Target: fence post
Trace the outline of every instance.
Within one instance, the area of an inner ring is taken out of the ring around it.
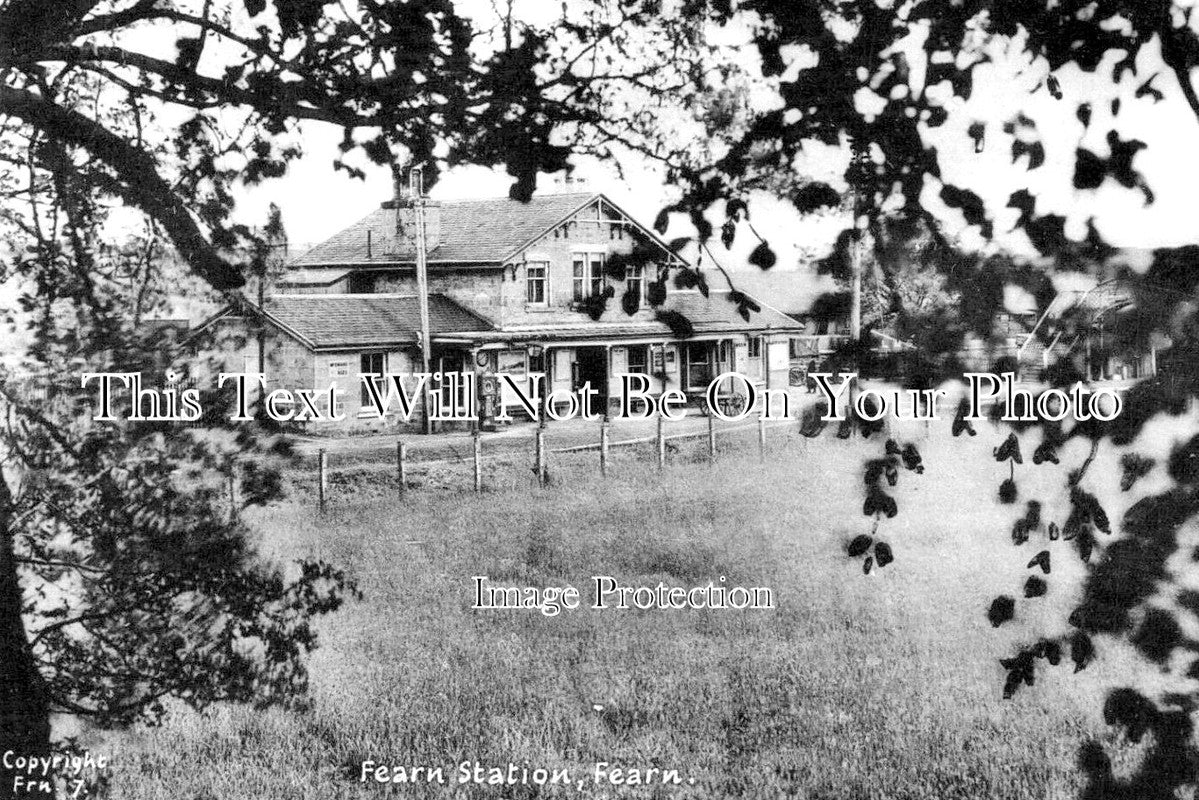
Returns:
[[[659,469],[663,468],[665,464],[666,450],[666,445],[664,431],[664,418],[660,411],[657,416],[656,447],[657,445],[657,461]]]
[[[400,498],[404,497],[406,490],[406,477],[405,473],[406,451],[406,444],[402,441],[398,441],[396,454],[397,474],[397,484],[398,494]]]
[[[473,435],[474,484],[475,493],[482,493],[482,471],[481,448],[481,438],[479,432],[476,430]]]
[[[535,470],[537,474],[538,485],[543,488],[546,483],[546,460],[544,436],[544,430],[540,427],[536,430],[535,441]]]
[[[327,480],[327,454],[324,449],[320,449],[318,457],[318,496],[320,513],[324,515],[326,508]]]
[[[713,463],[715,462],[717,450],[716,445],[715,414],[709,409],[707,421],[707,440],[709,460]]]
[[[760,460],[765,461],[766,437],[765,419],[764,415],[760,413],[757,422],[759,452]]]
[[[600,463],[601,475],[606,477],[608,464],[609,450],[609,441],[610,433],[608,420],[604,420],[601,424],[600,439]]]

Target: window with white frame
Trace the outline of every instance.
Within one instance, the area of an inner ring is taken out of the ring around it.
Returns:
[[[375,352],[371,353],[362,353],[360,357],[360,366],[359,375],[373,374],[377,376],[371,380],[376,385],[381,397],[385,389],[385,380],[383,376],[386,371],[386,354],[382,352]],[[363,382],[360,391],[360,401],[363,406],[369,406],[371,402],[367,385]]]
[[[748,340],[748,357],[754,359],[761,358],[761,347],[762,341],[761,337],[755,336],[751,336]]]
[[[639,304],[644,303],[645,299],[645,287],[644,268],[640,265],[627,265],[625,275],[626,292],[632,293],[638,300]]]
[[[603,291],[605,254],[601,252],[579,252],[574,254],[573,261],[573,301],[581,302],[592,296],[599,295]]]
[[[633,345],[628,348],[627,359],[627,372],[630,374],[648,374],[648,346],[642,345]]]
[[[527,302],[531,304],[546,304],[548,300],[548,263],[543,261],[531,261],[526,266]]]

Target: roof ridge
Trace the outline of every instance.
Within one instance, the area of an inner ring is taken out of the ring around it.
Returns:
[[[436,198],[428,198],[435,202],[457,204],[479,203],[499,201],[508,201],[524,203],[536,200],[545,200],[553,198],[598,196],[604,193],[597,190],[581,192],[560,192],[541,194],[536,194],[530,197],[528,201],[520,201],[505,195],[501,195],[485,197],[457,197],[440,199]]]
[[[440,201],[441,213],[439,242],[428,250],[429,263],[500,265],[509,257],[589,204],[603,202],[615,205],[602,191],[534,195],[527,204],[508,197],[468,198]],[[375,208],[347,227],[288,260],[288,268],[405,266],[412,262],[413,254],[396,249],[392,219],[394,209]]]
[[[419,296],[414,293],[387,293],[383,292],[373,293],[353,293],[345,292],[343,293],[279,293],[268,295],[266,299],[276,298],[299,299],[319,299],[323,300],[353,298],[369,298],[367,297],[394,299],[415,299]],[[429,296],[445,296],[440,292],[428,292]]]

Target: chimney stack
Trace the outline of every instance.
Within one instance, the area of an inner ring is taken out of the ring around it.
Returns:
[[[441,212],[440,203],[428,199],[423,190],[423,169],[421,164],[406,168],[393,167],[393,200],[390,205],[396,210],[396,240],[398,253],[414,253],[416,249],[416,218],[415,207],[418,202],[423,204],[425,224],[425,250],[430,252],[440,245]]]

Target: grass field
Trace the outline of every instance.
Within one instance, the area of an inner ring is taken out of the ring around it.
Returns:
[[[1088,736],[1102,740],[1120,767],[1138,754],[1103,726],[1100,711],[1104,690],[1135,671],[1131,654],[1102,642],[1100,663],[1077,676],[1061,666],[1009,701],[1001,699],[1003,672],[997,661],[1015,643],[1062,630],[1079,572],[1066,547],[1057,550],[1049,595],[1018,604],[1016,624],[994,631],[984,618],[987,604],[999,592],[1018,596],[1035,543],[1016,549],[1007,533],[1024,506],[1001,506],[992,498],[1007,469],[988,458],[993,436],[965,444],[923,440],[927,472],[900,475],[899,515],[878,530],[895,548],[896,562],[867,576],[844,552],[846,541],[871,527],[861,512],[860,462],[882,443],[776,437],[765,464],[750,452],[726,452],[714,468],[684,449],[664,473],[630,453],[601,481],[587,453],[553,463],[554,486],[541,491],[519,477],[492,492],[413,491],[402,505],[387,491],[343,492],[325,519],[317,518],[308,493],[257,516],[267,550],[281,556],[318,555],[352,570],[366,597],[321,622],[322,646],[312,660],[312,710],[301,714],[224,707],[204,716],[177,712],[162,728],[123,733],[109,744],[123,759],[113,775],[113,796],[135,798],[535,797],[1070,798],[1079,793],[1076,748]],[[775,610],[575,611],[548,618],[534,611],[472,611],[472,575],[510,585],[586,585],[593,574],[608,574],[630,584],[697,585],[726,575],[730,584],[772,586],[778,606]],[[463,760],[565,770],[588,781],[584,788],[457,786],[455,766]],[[358,781],[363,761],[443,768],[448,785],[382,785]],[[622,767],[678,769],[682,786],[618,787],[591,783],[596,761]],[[1024,497],[1060,488],[1062,474],[1025,466],[1019,474]],[[1095,463],[1095,490],[1114,491],[1115,471]]]

